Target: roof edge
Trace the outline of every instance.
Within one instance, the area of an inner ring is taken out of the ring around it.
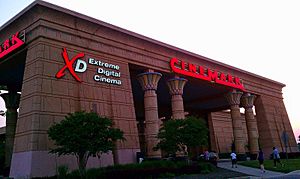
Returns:
[[[6,22],[0,27],[0,31],[7,27],[9,25],[18,18],[24,14],[30,9],[37,4],[39,4],[39,1],[41,0],[36,0],[38,1],[35,1],[30,4],[21,11]]]
[[[135,37],[155,44],[186,54],[197,58],[200,58],[219,65],[224,67],[233,69],[239,72],[247,74],[257,78],[261,79],[274,83],[283,87],[287,86],[284,84],[268,78],[252,73],[230,65],[223,63],[195,53],[182,49],[154,39],[145,36],[126,29],[116,26],[89,16],[71,10],[51,3],[40,0],[36,0],[29,5],[16,15],[0,27],[0,31],[2,30],[9,25],[18,18],[24,14],[32,8],[37,5],[41,5],[73,16],[79,17],[78,16],[83,19],[106,27]]]

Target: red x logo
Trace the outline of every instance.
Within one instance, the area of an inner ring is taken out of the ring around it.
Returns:
[[[81,82],[80,78],[77,76],[72,66],[76,59],[77,60],[78,58],[82,58],[84,55],[84,53],[80,53],[78,54],[70,60],[69,59],[66,49],[67,48],[63,48],[63,50],[62,55],[66,65],[58,71],[57,75],[56,73],[56,78],[61,78],[65,75],[64,72],[67,68],[68,69],[73,77],[79,82]]]

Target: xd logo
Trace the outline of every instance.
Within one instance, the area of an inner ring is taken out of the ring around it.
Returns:
[[[56,77],[56,78],[60,79],[61,78],[66,74],[64,72],[67,68],[71,74],[76,80],[76,81],[81,82],[81,80],[77,75],[75,72],[77,72],[82,73],[86,71],[87,67],[87,63],[79,58],[82,58],[84,55],[84,53],[80,53],[78,54],[70,60],[69,59],[68,54],[66,48],[63,48],[63,50],[62,55],[66,65],[57,72]],[[72,65],[73,65],[76,60],[76,65],[74,70]]]

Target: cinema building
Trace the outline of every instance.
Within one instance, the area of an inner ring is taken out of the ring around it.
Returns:
[[[179,119],[189,115],[201,117],[206,121],[209,129],[209,149],[222,153],[230,153],[233,140],[237,153],[242,154],[248,152],[257,153],[259,144],[266,154],[271,153],[272,146],[277,146],[280,151],[284,151],[286,146],[289,153],[297,151],[297,146],[285,106],[283,102],[282,88],[286,85],[260,76],[146,37],[81,14],[41,1],[36,1],[26,8],[0,28],[0,85],[7,87],[8,93],[0,95],[5,101],[7,109],[7,127],[6,131],[7,143],[13,143],[12,156],[5,165],[10,166],[10,177],[55,175],[57,166],[68,165],[72,170],[77,167],[75,158],[71,156],[58,157],[48,153],[49,149],[54,147],[53,142],[48,139],[47,130],[53,123],[61,121],[69,113],[82,110],[95,112],[113,119],[115,126],[123,130],[126,141],[118,142],[116,150],[102,156],[100,160],[96,158],[89,158],[88,167],[95,167],[136,162],[137,152],[143,152],[148,157],[161,157],[161,151],[152,151],[152,147],[157,143],[155,136],[164,120],[172,119]],[[290,136],[290,140],[282,141],[282,135]]]

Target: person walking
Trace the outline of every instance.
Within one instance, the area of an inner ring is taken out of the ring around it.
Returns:
[[[235,168],[233,167],[237,168],[237,156],[233,150],[231,154],[230,153],[232,164],[232,168]]]
[[[205,161],[209,161],[209,152],[206,150],[204,153],[204,159]]]
[[[280,157],[278,149],[275,147],[273,147],[273,154],[272,152],[273,155],[274,167],[275,169],[277,167],[277,163],[281,163],[280,164],[282,168],[283,165],[280,160]]]
[[[264,173],[265,173],[264,162],[264,156],[263,152],[261,148],[259,148],[259,151],[257,159],[258,159],[261,171]]]

